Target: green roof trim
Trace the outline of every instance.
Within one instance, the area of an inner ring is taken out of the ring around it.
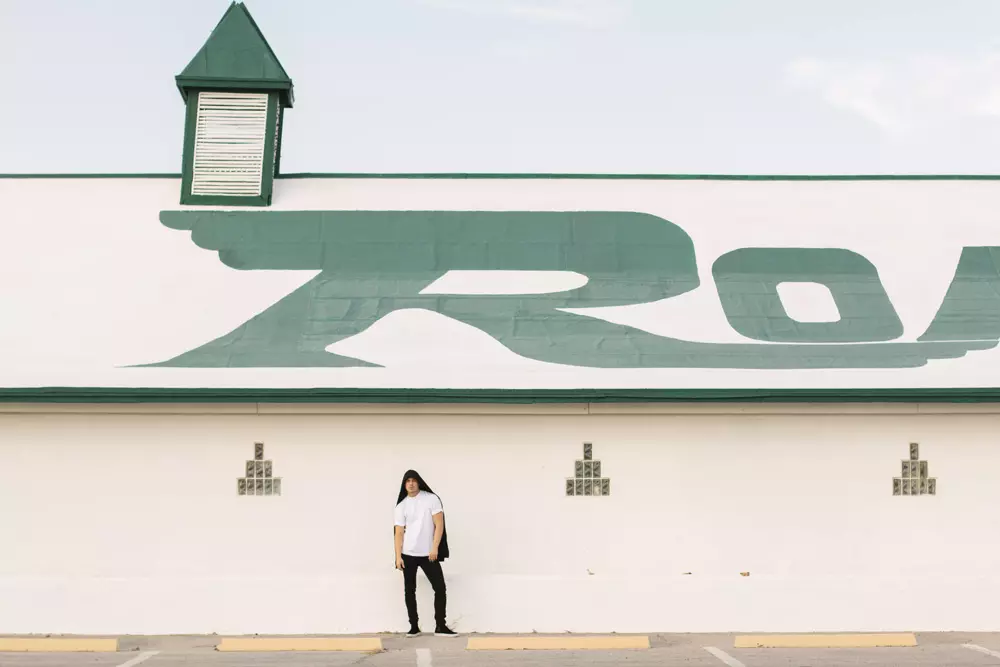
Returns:
[[[233,1],[200,50],[176,79],[177,86],[186,101],[189,89],[279,91],[282,95],[283,106],[291,107],[293,103],[293,83],[280,63],[244,4]]]
[[[690,403],[694,402],[807,403],[985,403],[1000,402],[1000,388],[820,389],[533,389],[511,390],[488,389],[331,389],[163,388],[88,388],[46,387],[0,389],[0,403],[253,403],[499,403],[514,404],[593,403]]]
[[[910,180],[914,181],[945,180],[1000,180],[1000,175],[989,174],[979,175],[923,175],[919,174],[907,175],[883,174],[862,175],[758,174],[743,175],[733,174],[653,174],[631,173],[455,173],[286,173],[277,177],[288,179],[348,179],[352,178],[383,179],[442,179],[523,180],[527,179],[578,180],[704,180],[727,181],[883,181]]]
[[[909,175],[891,174],[826,175],[816,174],[697,174],[541,173],[429,173],[409,172],[393,173],[343,172],[339,173],[284,173],[275,175],[276,179],[434,179],[501,180],[683,180],[731,181],[993,181],[1000,180],[1000,174],[913,174]],[[0,179],[158,179],[181,178],[181,173],[0,173]]]

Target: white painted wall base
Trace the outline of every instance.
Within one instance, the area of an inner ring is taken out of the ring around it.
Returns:
[[[562,577],[450,574],[446,567],[449,590],[449,623],[462,632],[672,632],[951,631],[998,631],[995,608],[1000,590],[1000,579],[962,577],[940,578],[821,577],[797,578],[763,576],[735,577]],[[4,633],[157,634],[268,634],[404,632],[407,627],[400,577],[368,575],[341,579],[302,578],[44,579],[5,577],[0,583],[4,603],[0,623]],[[433,630],[433,601],[428,582],[421,577],[418,596],[423,630]]]
[[[453,557],[444,563],[449,589],[449,618],[458,630],[483,632],[696,631],[1000,630],[995,600],[1000,599],[998,487],[1000,414],[549,415],[174,415],[86,414],[0,414],[0,456],[5,476],[0,488],[0,633],[345,633],[397,631],[406,628],[401,576],[392,569],[391,516],[401,473],[410,466],[420,471],[444,499]],[[238,498],[235,485],[258,439],[284,484],[281,498]],[[613,484],[608,498],[566,498],[563,485],[588,440]],[[890,485],[914,440],[939,485],[936,497],[892,497]],[[432,625],[431,587],[421,575],[419,594],[424,629]]]

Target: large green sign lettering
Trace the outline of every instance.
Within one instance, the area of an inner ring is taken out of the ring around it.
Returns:
[[[860,255],[842,249],[742,249],[721,257],[712,269],[727,317],[738,332],[766,343],[722,344],[674,339],[560,309],[641,304],[678,296],[699,286],[692,240],[678,225],[648,214],[615,212],[264,211],[164,211],[160,220],[171,229],[190,230],[197,246],[216,251],[227,266],[245,270],[319,270],[315,278],[225,335],[157,365],[193,367],[353,367],[372,364],[324,351],[330,344],[362,332],[387,313],[406,308],[429,309],[476,327],[521,356],[551,363],[607,368],[881,368],[921,366],[931,359],[960,357],[968,351],[994,347],[1000,337],[1000,276],[985,270],[995,256],[993,248],[967,249],[958,275],[936,319],[919,342],[884,342],[899,336],[902,327],[872,265]],[[572,271],[588,276],[588,283],[577,289],[542,295],[432,295],[419,292],[450,270]],[[778,282],[815,281],[829,286],[842,317],[836,323],[797,323],[787,317],[775,292]]]
[[[826,343],[833,342],[850,343],[894,340],[903,334],[903,327],[883,287],[875,267],[864,257],[844,249],[788,248],[742,248],[723,255],[713,264],[713,274],[727,319],[736,331],[747,337],[763,341]],[[830,290],[840,315],[837,322],[799,322],[788,316],[777,290],[778,285],[784,282],[810,282],[822,284]]]
[[[1000,261],[1000,247],[967,247],[963,251],[952,283],[938,312],[927,330],[918,341],[1000,340],[1000,273],[997,266]]]

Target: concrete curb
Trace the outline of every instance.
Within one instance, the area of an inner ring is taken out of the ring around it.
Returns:
[[[37,637],[0,637],[0,652],[118,652],[118,638]]]
[[[648,636],[624,636],[544,637],[503,636],[499,637],[469,637],[466,650],[610,650],[633,649],[650,649],[650,644]]]
[[[781,635],[739,635],[735,637],[734,648],[864,648],[887,647],[913,647],[917,645],[914,633],[872,633],[870,634],[803,634]]]
[[[267,652],[290,651],[324,651],[379,652],[383,650],[381,639],[377,638],[340,638],[318,637],[264,637],[244,638],[221,638],[215,650],[222,652]]]

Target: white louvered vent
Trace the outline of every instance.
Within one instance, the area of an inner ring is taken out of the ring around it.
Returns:
[[[191,191],[193,195],[228,196],[260,196],[263,170],[268,94],[200,92],[198,102]]]

